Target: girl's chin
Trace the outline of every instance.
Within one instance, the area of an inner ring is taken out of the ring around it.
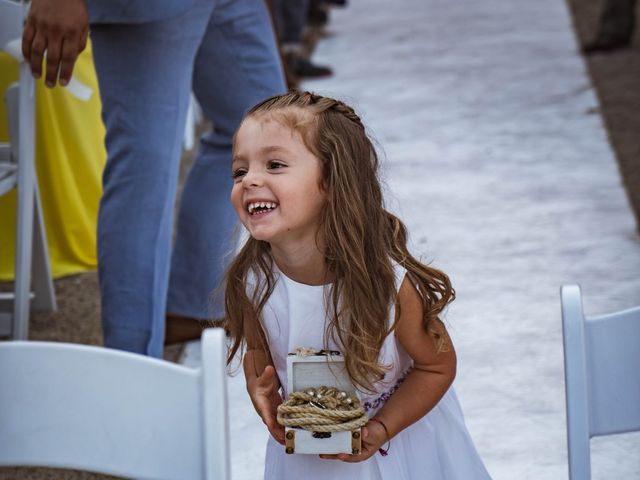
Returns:
[[[258,235],[252,235],[252,237],[254,240],[263,241],[269,243],[270,243],[269,237],[262,236]]]
[[[272,235],[271,235],[267,232],[263,231],[259,229],[249,229],[249,232],[252,238],[256,240],[262,241],[269,242],[272,240]]]

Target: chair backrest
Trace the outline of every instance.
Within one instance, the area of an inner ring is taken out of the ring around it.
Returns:
[[[0,342],[0,466],[44,466],[79,469],[128,477],[151,479],[229,479],[229,455],[224,334],[221,329],[207,329],[202,337],[202,368],[194,369],[131,353],[90,346],[43,342]]]
[[[561,287],[561,297],[563,325],[569,469],[571,479],[590,479],[590,437],[640,430],[640,322],[640,307],[596,317],[584,318],[580,288],[576,284]]]

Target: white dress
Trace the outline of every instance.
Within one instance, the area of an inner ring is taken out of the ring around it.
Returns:
[[[463,415],[454,390],[450,388],[437,405],[424,417],[392,438],[388,456],[377,453],[365,461],[351,464],[336,460],[321,459],[317,454],[286,454],[284,447],[270,437],[267,446],[265,466],[265,479],[272,480],[369,480],[382,479],[405,480],[425,479],[442,480],[470,480],[490,478],[476,450],[465,425]],[[269,337],[269,347],[281,385],[286,389],[287,382],[286,355],[299,347],[311,347],[322,350],[325,321],[325,286],[312,286],[295,282],[275,269],[276,285],[263,311],[263,321]],[[386,338],[381,351],[382,364],[394,366],[378,384],[378,394],[359,394],[370,418],[384,404],[384,400],[397,387],[411,367],[412,361],[392,333]],[[398,289],[406,272],[402,267],[396,266],[396,284]],[[340,350],[334,345],[328,345],[331,350]],[[389,321],[394,318],[393,307]]]

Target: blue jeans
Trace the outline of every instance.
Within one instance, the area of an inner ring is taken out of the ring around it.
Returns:
[[[247,109],[265,97],[286,91],[269,17],[262,0],[199,0],[184,14],[174,18],[139,24],[98,24],[91,27],[94,57],[102,101],[108,158],[103,177],[103,191],[98,220],[98,258],[105,346],[162,357],[166,311],[195,318],[214,318],[222,314],[222,305],[218,303],[209,308],[209,295],[219,284],[227,259],[235,248],[230,236],[236,221],[229,200],[231,186],[230,159],[232,137]],[[183,189],[173,256],[171,250],[175,202],[181,147],[190,93],[192,89],[213,129],[200,140],[198,153]]]

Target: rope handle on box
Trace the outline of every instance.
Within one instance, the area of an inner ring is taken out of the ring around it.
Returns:
[[[350,431],[362,427],[368,422],[368,417],[358,398],[350,396],[345,392],[332,387],[321,386],[291,393],[286,402],[278,406],[277,413],[277,420],[280,425],[291,427],[296,427],[315,432],[327,432]]]

